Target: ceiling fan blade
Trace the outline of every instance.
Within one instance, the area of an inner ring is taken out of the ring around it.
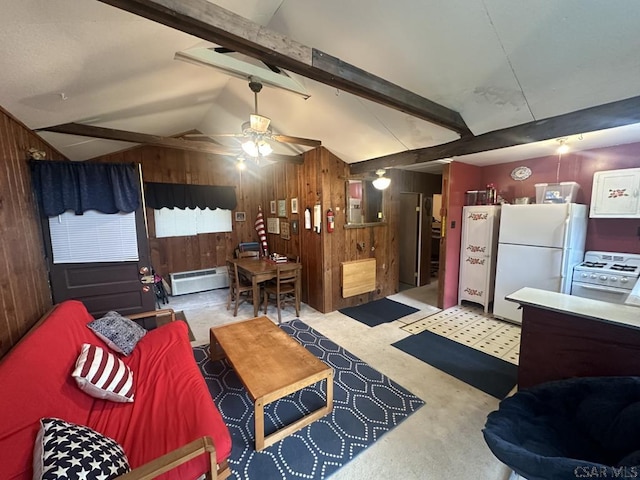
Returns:
[[[183,135],[183,137],[188,138],[195,138],[214,137],[235,137],[237,138],[244,137],[244,134],[210,134],[201,133],[197,134],[187,134]]]
[[[284,135],[278,135],[272,135],[271,139],[284,143],[289,143],[308,146],[312,147],[316,147],[321,146],[321,141],[317,140],[303,138]]]

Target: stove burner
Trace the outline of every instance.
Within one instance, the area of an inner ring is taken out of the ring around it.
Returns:
[[[637,266],[627,265],[615,264],[610,267],[611,271],[612,270],[627,272],[635,272],[637,268]]]
[[[596,262],[586,261],[580,266],[595,268],[604,268],[607,264],[603,262]]]

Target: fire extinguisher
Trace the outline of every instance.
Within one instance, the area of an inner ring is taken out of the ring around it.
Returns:
[[[332,209],[328,209],[327,214],[327,231],[331,234],[334,230],[334,224],[335,218]]]

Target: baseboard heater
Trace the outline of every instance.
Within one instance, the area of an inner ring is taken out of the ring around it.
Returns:
[[[229,287],[226,265],[213,268],[175,273],[170,273],[171,285],[171,293],[173,296],[198,292],[215,289]]]

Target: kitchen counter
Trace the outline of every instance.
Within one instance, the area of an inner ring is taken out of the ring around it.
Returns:
[[[518,377],[518,388],[522,389],[550,381],[576,377],[640,375],[640,308],[632,306],[616,304],[532,288],[523,288],[505,297],[510,301],[520,304],[523,310]]]
[[[505,297],[508,301],[565,314],[629,327],[640,330],[640,310],[633,306],[616,304],[554,292],[525,287]]]

